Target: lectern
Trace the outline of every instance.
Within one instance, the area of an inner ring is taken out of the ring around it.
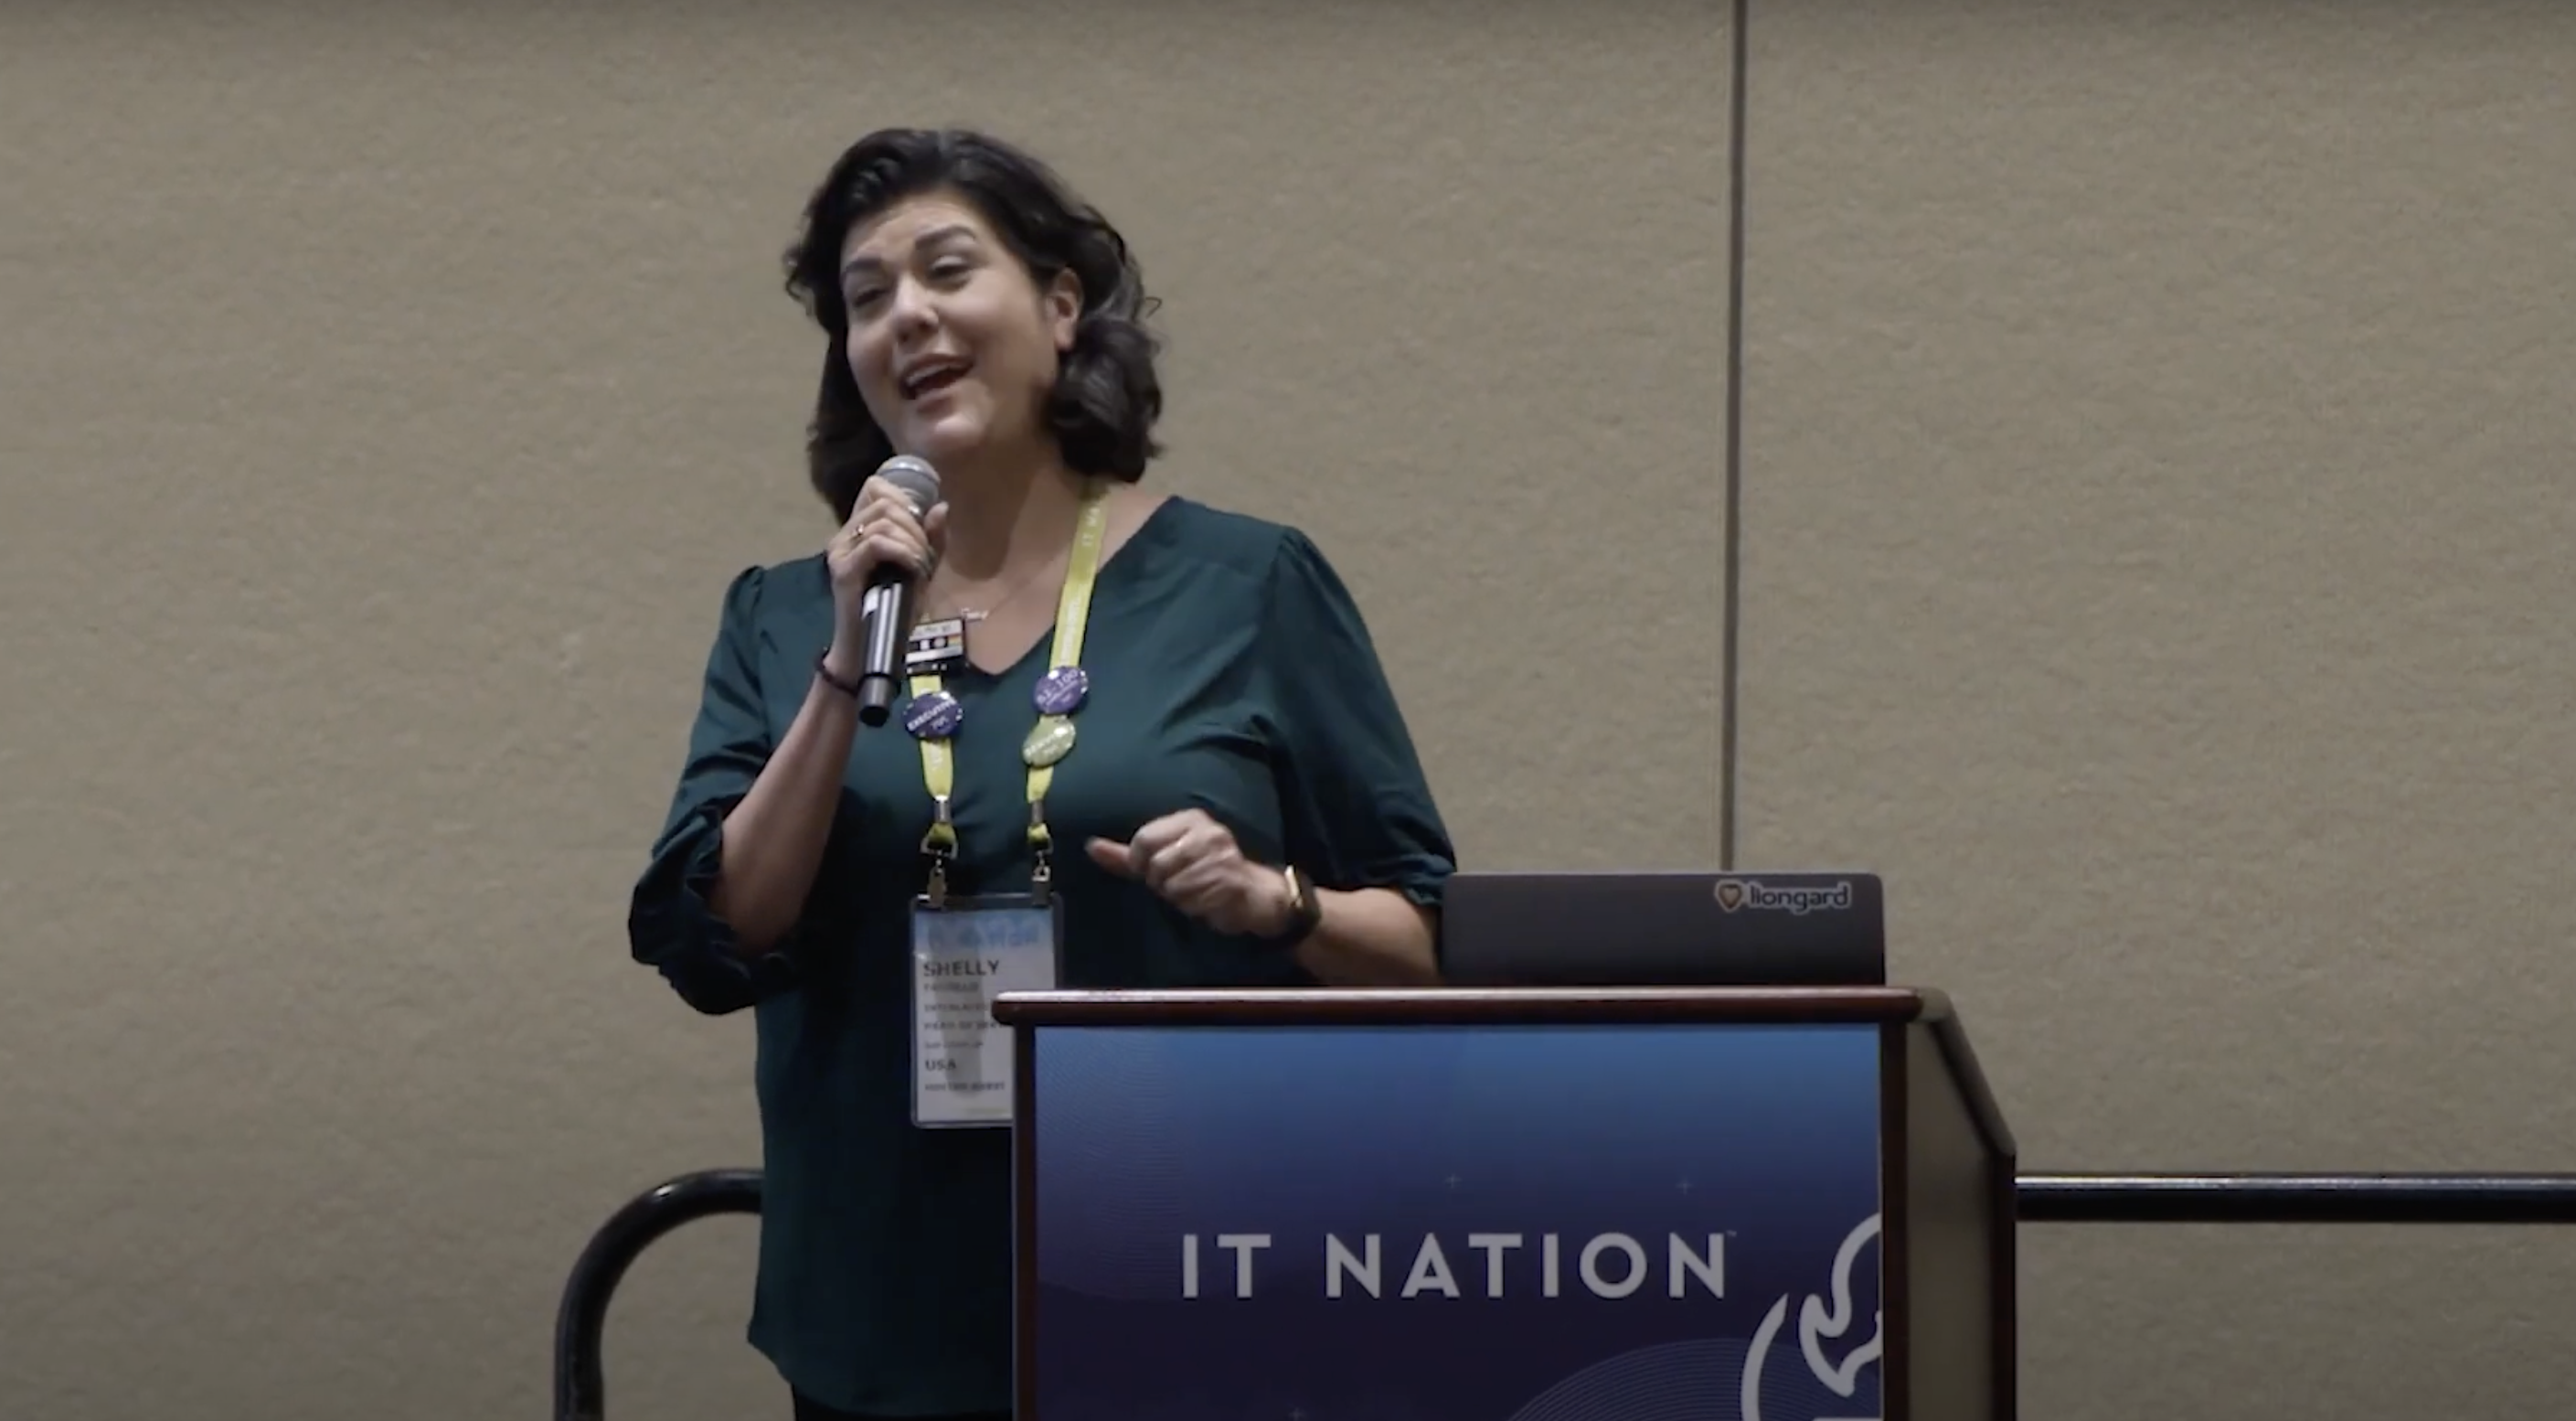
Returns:
[[[1017,1421],[1848,1421],[1983,1421],[2014,1416],[2014,1146],[1945,996],[1920,989],[1669,988],[1055,992],[1004,995],[994,1014],[1016,1037],[1017,1267]]]

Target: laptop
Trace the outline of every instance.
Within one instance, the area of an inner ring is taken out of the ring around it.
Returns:
[[[1445,982],[1458,986],[1601,987],[1632,986],[1852,987],[1886,985],[1883,885],[1875,873],[1806,870],[1773,872],[1717,871],[1457,873],[1447,882],[1439,949]]]

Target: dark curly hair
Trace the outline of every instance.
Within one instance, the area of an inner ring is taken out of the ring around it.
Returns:
[[[850,516],[860,487],[894,450],[866,408],[846,360],[847,320],[839,270],[848,230],[899,200],[938,188],[953,189],[971,202],[1043,288],[1066,268],[1076,273],[1084,300],[1072,347],[1064,356],[1045,413],[1068,468],[1133,482],[1161,449],[1151,433],[1163,401],[1154,360],[1161,344],[1144,323],[1155,308],[1122,235],[1039,160],[998,139],[974,131],[895,128],[867,134],[842,154],[807,203],[801,234],[784,254],[787,288],[828,336],[817,405],[806,439],[811,483],[841,520]]]

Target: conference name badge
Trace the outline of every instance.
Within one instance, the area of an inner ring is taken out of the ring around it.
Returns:
[[[993,1019],[994,1001],[1004,992],[1049,990],[1055,985],[1058,936],[1056,913],[1024,894],[981,898],[949,897],[941,907],[918,906],[912,915],[914,1124],[924,1128],[1009,1126],[1013,1117],[1015,1075],[1014,1033]]]

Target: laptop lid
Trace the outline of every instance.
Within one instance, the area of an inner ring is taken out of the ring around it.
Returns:
[[[1675,871],[1456,873],[1445,890],[1440,949],[1444,980],[1457,986],[1878,986],[1886,983],[1883,886],[1875,873],[1806,870],[1770,872]]]

